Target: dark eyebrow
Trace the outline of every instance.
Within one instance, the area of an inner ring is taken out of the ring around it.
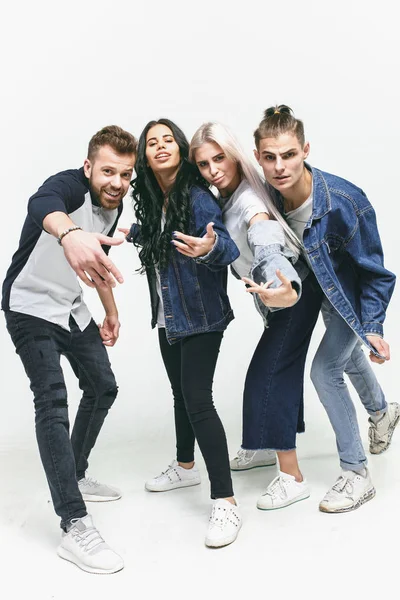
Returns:
[[[220,156],[224,155],[224,152],[223,151],[211,157],[212,159],[213,160],[219,157]],[[202,160],[196,161],[196,164],[203,162],[208,162],[207,160],[203,159]]]
[[[295,148],[291,148],[279,154],[284,155],[290,152],[295,152],[296,150]],[[268,150],[264,150],[263,149],[262,154],[267,154],[275,156],[277,155],[273,152]]]
[[[162,137],[162,138],[171,137],[173,138],[173,134],[171,133],[169,134],[164,134]],[[146,143],[150,142],[152,140],[158,141],[156,137],[151,137],[153,138],[149,138]]]

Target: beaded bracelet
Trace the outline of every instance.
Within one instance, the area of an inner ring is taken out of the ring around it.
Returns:
[[[57,239],[58,244],[61,245],[62,245],[62,239],[69,233],[76,230],[82,230],[82,228],[78,226],[75,226],[71,227],[62,232],[58,238]]]

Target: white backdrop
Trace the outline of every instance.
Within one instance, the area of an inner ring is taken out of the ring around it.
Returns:
[[[46,178],[57,171],[82,166],[90,136],[104,125],[118,124],[138,136],[148,120],[165,116],[179,123],[189,138],[205,120],[219,120],[230,126],[250,153],[253,147],[252,134],[265,108],[274,103],[287,103],[304,122],[311,145],[310,163],[351,180],[365,190],[376,209],[388,269],[398,271],[397,164],[399,121],[397,114],[399,104],[397,27],[390,1],[372,2],[344,0],[329,2],[288,0],[284,3],[247,1],[241,6],[222,1],[152,3],[72,1],[62,6],[46,0],[23,2],[7,8],[1,41],[2,63],[1,149],[3,218],[0,269],[3,278],[19,238],[28,198]],[[122,326],[119,342],[109,353],[121,390],[97,444],[118,448],[133,442],[148,452],[156,452],[162,443],[172,451],[159,466],[173,456],[173,420],[169,387],[159,355],[156,332],[151,330],[146,279],[135,273],[139,262],[130,244],[112,250],[111,256],[125,276],[125,283],[116,290]],[[215,402],[226,427],[231,455],[240,443],[242,386],[247,366],[263,325],[242,285],[230,278],[229,291],[236,318],[226,331],[215,378]],[[0,450],[35,448],[32,399],[27,379],[2,321],[0,327],[2,365],[1,388]],[[307,376],[306,387],[307,433],[298,439],[301,457],[336,452],[328,421]],[[385,336],[392,346],[392,362],[376,368],[389,400],[397,400],[396,372],[399,353],[399,294],[396,290],[388,313]],[[79,391],[71,370],[65,365],[71,415],[76,411]],[[87,302],[99,322],[103,313],[93,291],[85,289]],[[132,217],[128,197],[120,224],[128,227]],[[320,323],[313,338],[310,355],[315,351],[323,329]],[[359,410],[365,436],[367,416]]]

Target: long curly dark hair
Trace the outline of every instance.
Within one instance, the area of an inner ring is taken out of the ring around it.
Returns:
[[[163,268],[168,264],[172,250],[171,246],[172,234],[175,230],[188,234],[191,213],[190,194],[190,189],[195,184],[205,187],[205,182],[199,174],[197,168],[188,161],[189,145],[188,141],[181,129],[169,119],[162,118],[148,122],[139,138],[136,166],[135,164],[136,177],[131,183],[133,190],[132,194],[134,210],[137,222],[141,228],[140,243],[134,243],[140,249],[139,256],[143,269],[156,267]],[[152,170],[147,164],[146,151],[146,141],[148,130],[159,124],[164,125],[170,129],[180,151],[181,162],[173,185],[168,194],[165,226],[161,232],[161,216],[165,198]]]

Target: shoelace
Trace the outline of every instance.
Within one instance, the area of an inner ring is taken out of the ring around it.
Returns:
[[[85,477],[83,480],[85,484],[89,485],[91,487],[97,487],[101,484],[98,481],[90,477]]]
[[[287,495],[286,490],[284,486],[282,477],[278,475],[275,479],[273,479],[269,486],[264,495],[276,496],[279,491],[284,498]]]
[[[254,453],[254,451],[248,450],[242,448],[238,450],[237,455],[237,456],[240,462],[242,459],[243,461],[248,462],[253,457]]]
[[[209,520],[211,525],[219,528],[222,529],[225,521],[227,513],[227,509],[220,506],[218,506],[214,505]],[[222,516],[219,516],[221,512],[222,512]]]
[[[91,527],[87,527],[84,531],[80,531],[80,530],[74,527],[71,530],[71,534],[78,544],[84,551],[89,552],[93,551],[96,547],[103,543],[105,543],[98,530],[93,526]],[[70,524],[74,524],[79,519],[72,519]]]
[[[354,489],[353,482],[348,478],[341,475],[333,486],[331,490],[331,493],[335,491],[340,493],[344,491],[345,490],[350,494],[352,494]]]
[[[171,464],[170,464],[165,471],[161,472],[158,476],[155,477],[156,480],[161,478],[166,475],[168,476],[168,473],[176,468]]]

